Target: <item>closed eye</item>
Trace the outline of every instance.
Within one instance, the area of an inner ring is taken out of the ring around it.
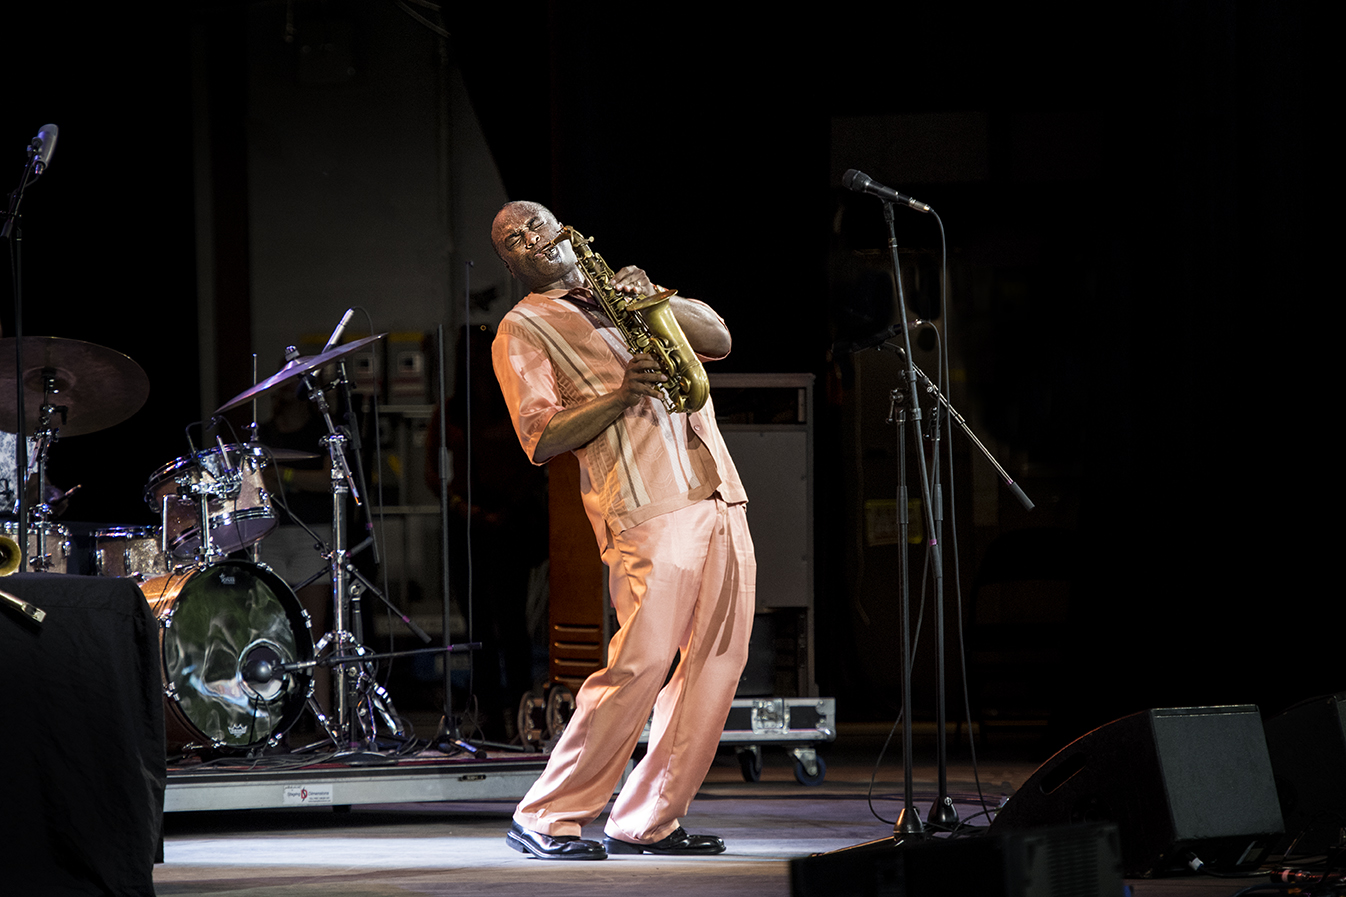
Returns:
[[[543,222],[540,218],[536,217],[527,221],[523,228],[507,237],[505,244],[507,248],[512,249],[516,248],[522,240],[525,233],[530,232],[541,234],[540,228]]]

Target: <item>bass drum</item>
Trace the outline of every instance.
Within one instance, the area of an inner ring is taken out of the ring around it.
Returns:
[[[276,742],[297,721],[313,688],[311,671],[273,672],[269,666],[313,659],[313,644],[308,617],[287,585],[266,567],[242,561],[228,561],[149,579],[140,586],[160,623],[162,674],[166,697],[166,732],[169,751],[177,752],[197,746],[229,750],[245,750]]]

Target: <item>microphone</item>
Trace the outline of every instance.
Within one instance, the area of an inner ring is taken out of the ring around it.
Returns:
[[[41,127],[37,135],[30,144],[31,148],[36,155],[35,174],[41,174],[49,163],[54,151],[60,129],[54,124],[46,124]]]
[[[354,315],[355,308],[348,308],[331,335],[331,336],[321,352],[326,352],[336,346],[348,324]]]
[[[852,191],[872,194],[888,201],[906,205],[921,212],[928,213],[932,211],[930,206],[911,197],[873,181],[869,176],[855,169],[849,169],[842,177],[843,186]]]
[[[833,354],[840,352],[851,354],[879,345],[900,334],[907,329],[914,331],[921,326],[931,323],[919,318],[908,321],[906,325],[900,322],[892,325],[887,329],[852,342],[840,341],[833,344]]]
[[[257,685],[263,685],[275,678],[275,669],[272,663],[265,659],[255,659],[248,662],[243,666],[242,673],[244,680],[250,684]]]
[[[5,591],[0,591],[0,604],[10,606],[32,622],[39,624],[45,620],[46,612],[26,601]]]

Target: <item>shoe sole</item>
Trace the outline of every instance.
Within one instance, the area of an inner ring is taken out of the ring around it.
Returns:
[[[656,849],[646,846],[611,838],[604,838],[603,845],[608,855],[634,855],[647,854],[661,856],[712,856],[724,853],[725,849],[709,850],[692,850],[674,849],[664,850]]]

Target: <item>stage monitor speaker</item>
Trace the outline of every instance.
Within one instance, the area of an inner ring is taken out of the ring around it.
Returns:
[[[899,846],[890,838],[859,846],[791,861],[791,894],[795,897],[986,897],[1115,897],[1123,893],[1119,839],[1116,827],[1107,823],[1077,826],[1053,827],[968,838],[915,840]]]
[[[1346,822],[1346,692],[1306,700],[1266,721],[1266,737],[1286,830],[1283,851],[1299,856],[1317,855],[1339,845]]]
[[[1109,821],[1119,826],[1124,872],[1132,877],[1181,871],[1194,856],[1213,870],[1231,871],[1257,867],[1283,828],[1264,732],[1256,706],[1243,705],[1153,709],[1118,719],[1080,737],[1045,762],[1005,804],[990,827],[995,832],[1054,824]]]

